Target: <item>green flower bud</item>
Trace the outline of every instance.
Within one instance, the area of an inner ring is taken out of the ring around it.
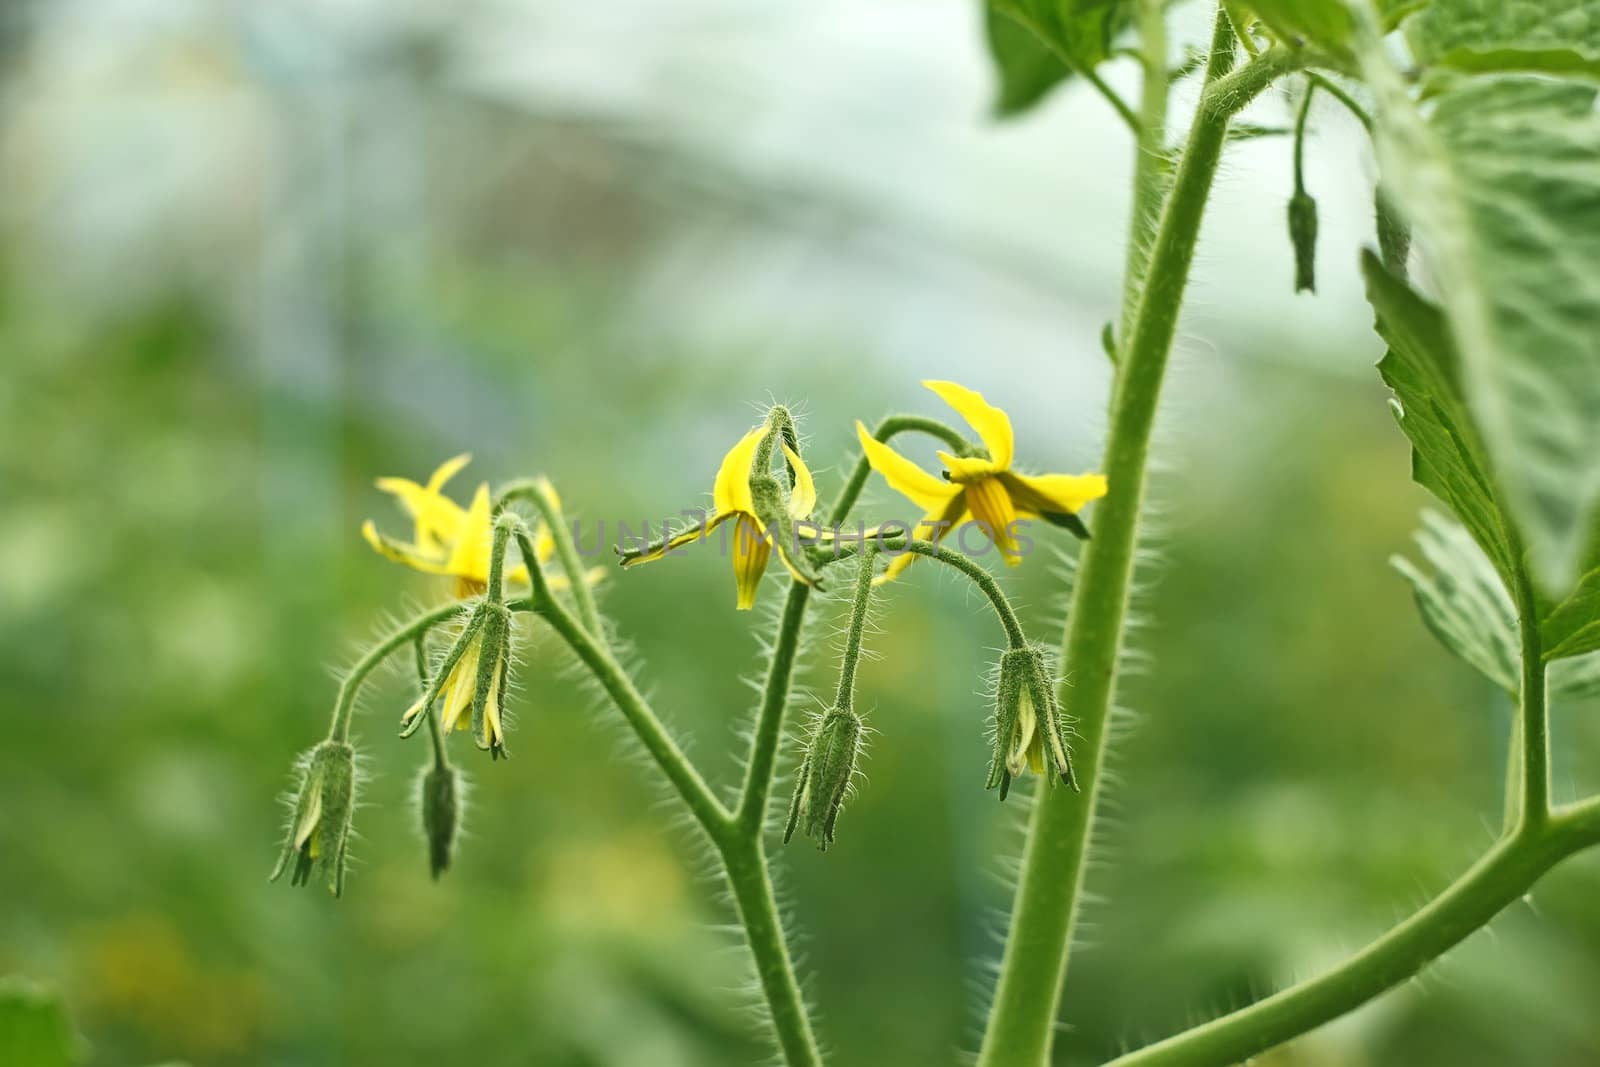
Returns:
[[[846,708],[835,708],[828,711],[815,730],[798,773],[784,836],[785,844],[790,841],[797,827],[816,841],[819,849],[825,851],[833,841],[837,817],[852,780],[860,751],[863,726],[861,719],[854,711]]]
[[[283,851],[270,879],[276,881],[293,861],[291,885],[306,885],[315,871],[320,871],[334,897],[342,895],[347,845],[355,803],[355,763],[353,749],[348,743],[329,739],[321,742],[300,760],[301,782]]]
[[[434,763],[426,769],[420,780],[420,803],[424,832],[428,845],[431,874],[436,880],[450,865],[460,812],[460,788],[459,774],[453,766]]]
[[[504,703],[511,652],[512,617],[505,604],[488,599],[478,603],[463,629],[419,698],[403,713],[400,736],[409,737],[420,727],[436,701],[443,700],[439,726],[447,734],[456,729],[471,729],[479,748],[488,750],[496,760],[504,755]]]
[[[1315,249],[1318,231],[1318,218],[1316,202],[1304,189],[1297,189],[1288,204],[1288,226],[1295,257],[1295,292],[1315,291]]]
[[[1055,698],[1055,686],[1045,652],[1037,646],[1009,649],[1001,659],[996,698],[994,748],[985,788],[999,787],[1002,801],[1007,797],[1012,779],[1028,772],[1041,775],[1054,771],[1065,784],[1078,788],[1066,739],[1069,729],[1066,719]]]

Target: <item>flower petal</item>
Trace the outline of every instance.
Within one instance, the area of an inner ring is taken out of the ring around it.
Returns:
[[[932,391],[958,412],[979,436],[989,454],[989,458],[1001,469],[1009,468],[1014,455],[1014,436],[1009,418],[1004,411],[988,403],[980,393],[950,381],[926,380],[921,383]]]
[[[390,559],[426,573],[442,574],[451,573],[440,555],[426,551],[419,546],[406,544],[384,536],[378,532],[372,520],[367,520],[362,526],[362,535],[375,550]]]
[[[1004,469],[991,460],[977,457],[958,457],[941,450],[937,454],[946,469],[949,480],[958,485],[965,485],[975,481],[994,476]]]
[[[960,493],[960,488],[928,473],[884,443],[871,436],[862,422],[856,422],[858,436],[869,465],[884,477],[891,488],[907,497],[926,512],[941,514],[952,498]]]
[[[426,488],[429,493],[440,494],[445,483],[469,463],[472,457],[470,453],[462,453],[447,460],[438,467],[430,477]]]
[[[750,490],[751,468],[755,452],[761,441],[769,431],[766,425],[750,430],[725,456],[715,479],[713,491],[713,508],[719,515],[729,512],[754,513],[754,505]]]
[[[767,566],[773,544],[754,517],[742,513],[733,535],[733,561],[736,583],[736,606],[739,611],[753,608],[761,579]]]
[[[1074,514],[1088,503],[1105,496],[1108,488],[1106,476],[1099,474],[1067,475],[1057,474],[1030,476],[1008,471],[999,476],[1019,511],[1036,513],[1047,517],[1053,514]]]
[[[376,479],[375,487],[396,497],[415,525],[417,543],[425,549],[443,551],[456,540],[460,524],[465,513],[457,504],[433,490],[408,479],[393,477]]]
[[[815,508],[817,500],[817,494],[812,474],[806,466],[800,456],[785,443],[783,447],[783,451],[794,471],[795,483],[788,502],[788,509],[790,516],[796,519],[807,518]]]
[[[481,483],[476,491],[458,530],[447,565],[448,573],[480,582],[487,581],[493,537],[489,483]]]

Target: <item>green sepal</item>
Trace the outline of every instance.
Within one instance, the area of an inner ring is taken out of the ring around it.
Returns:
[[[486,703],[491,692],[495,693],[497,700],[503,700],[505,678],[510,650],[511,612],[500,602],[486,602],[478,608],[482,618],[479,656],[474,686],[470,725],[475,742],[480,749],[491,751],[493,757],[497,759],[504,754],[503,746],[485,744],[482,739]],[[504,722],[502,705],[502,727]]]

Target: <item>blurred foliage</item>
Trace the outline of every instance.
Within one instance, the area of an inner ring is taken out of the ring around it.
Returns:
[[[364,516],[395,522],[372,477],[422,473],[459,448],[478,453],[470,477],[549,473],[586,520],[655,520],[699,499],[721,452],[769,395],[803,401],[824,495],[850,457],[850,420],[925,401],[910,369],[836,333],[765,321],[729,329],[724,348],[691,347],[673,326],[680,307],[650,295],[646,267],[687,205],[652,193],[650,161],[598,129],[441,96],[430,99],[423,217],[357,213],[382,167],[292,181],[279,171],[227,187],[240,201],[186,234],[155,228],[98,257],[73,257],[44,200],[0,230],[0,683],[8,728],[0,760],[0,969],[58,986],[94,1066],[185,1060],[199,1064],[467,1063],[663,1067],[755,1063],[766,1051],[720,889],[613,714],[597,707],[549,640],[535,633],[520,673],[511,762],[492,767],[460,749],[474,788],[456,866],[431,882],[413,798],[426,742],[392,737],[411,682],[399,669],[369,696],[356,723],[370,767],[346,899],[267,886],[291,759],[324,731],[337,668],[390,615],[441,593],[367,551],[355,532]],[[1085,1063],[1261,994],[1356,947],[1465,867],[1497,818],[1508,708],[1430,639],[1386,558],[1406,544],[1422,502],[1378,379],[1305,370],[1350,360],[1310,339],[1292,371],[1241,337],[1177,381],[1131,667],[1084,936],[1067,988],[1062,1063]],[[888,592],[858,685],[871,737],[862,789],[826,858],[798,843],[778,857],[783,892],[835,1064],[945,1063],[973,1044],[1029,789],[1001,807],[985,792],[982,681],[997,642],[989,616],[962,585],[924,566]],[[1561,868],[1535,895],[1407,990],[1270,1057],[1278,1064],[1552,1064],[1599,1060],[1600,868],[1591,857]],[[709,554],[607,581],[602,600],[639,656],[648,684],[714,780],[731,787],[762,634],[733,611],[725,564]],[[1089,467],[1093,446],[1063,427],[1096,420],[1097,393],[1018,413],[1019,456],[1044,470]],[[1088,330],[1067,356],[1018,354],[1003,374],[983,351],[932,353],[1003,405],[1044,387],[1055,359],[1102,360]],[[1557,707],[1557,788],[1600,784],[1596,708]],[[1059,570],[1042,555],[1004,576],[1034,634],[1054,641],[1065,601]],[[831,684],[835,600],[813,624],[808,684]],[[330,231],[313,195],[331,183],[344,230]],[[0,178],[44,165],[13,143]],[[1208,263],[1218,286],[1251,264]]]

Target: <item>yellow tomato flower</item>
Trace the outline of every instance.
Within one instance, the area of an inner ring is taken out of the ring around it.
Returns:
[[[870,466],[884,476],[889,485],[925,511],[912,536],[936,541],[969,519],[976,519],[1010,566],[1022,559],[1011,525],[1016,521],[1040,518],[1087,536],[1075,514],[1088,503],[1105,495],[1108,486],[1104,475],[1025,475],[1013,470],[1014,441],[1011,423],[1004,411],[987,403],[981,394],[952,382],[929,380],[921,383],[955,409],[978,435],[988,453],[986,457],[958,457],[942,450],[937,454],[946,467],[944,479],[928,473],[884,443],[876,440],[858,420],[857,432]],[[906,552],[894,558],[878,581],[892,580],[916,557]]]
[[[425,486],[398,476],[377,479],[376,487],[396,497],[415,523],[414,541],[408,544],[380,534],[372,520],[364,522],[361,533],[371,546],[382,555],[420,571],[454,577],[456,597],[466,597],[483,593],[487,586],[493,540],[493,517],[489,483],[480,483],[466,509],[442,493],[445,483],[470,461],[470,453],[452,457],[435,470]],[[541,523],[534,539],[535,554],[542,565],[552,557],[556,547],[549,531]],[[526,564],[520,564],[506,572],[508,581],[525,585],[530,581]],[[597,567],[587,571],[584,580],[592,585],[604,572]],[[550,580],[551,587],[562,588],[567,579],[557,575]],[[559,508],[559,498],[546,482],[546,490]]]
[[[704,538],[725,522],[734,519],[733,560],[737,591],[736,606],[740,611],[752,608],[775,542],[780,560],[795,580],[814,586],[792,554],[796,549],[760,519],[752,490],[752,464],[764,438],[773,430],[765,424],[748,432],[724,457],[713,486],[713,514],[705,521],[668,538],[643,553],[627,556],[621,561],[624,567],[659,559],[674,550]],[[795,482],[785,507],[790,520],[807,519],[816,505],[817,496],[812,474],[795,451],[783,442],[782,449],[794,473]]]

